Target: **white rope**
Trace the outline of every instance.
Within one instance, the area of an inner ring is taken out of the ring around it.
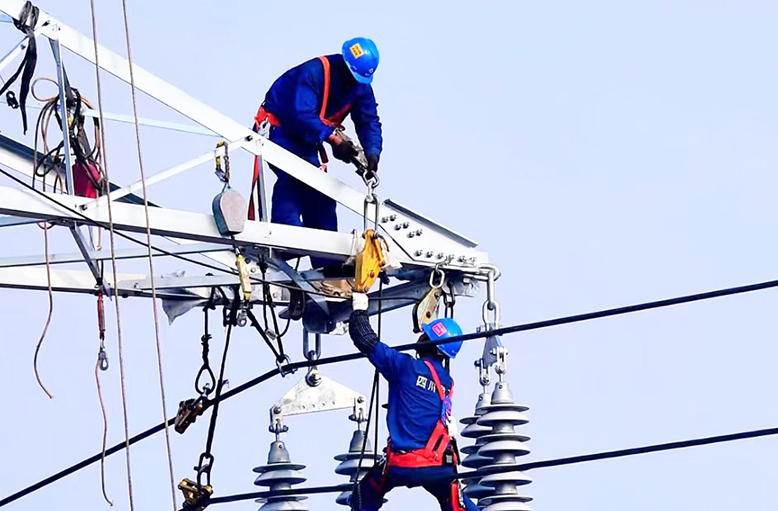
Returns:
[[[134,499],[132,483],[127,401],[126,397],[125,370],[123,355],[123,343],[119,302],[116,292],[118,288],[118,276],[115,243],[115,236],[112,211],[112,203],[109,197],[107,203],[109,222],[109,233],[112,271],[117,334],[119,368],[125,442],[125,454],[129,503],[130,511],[134,511]],[[105,187],[107,188],[110,181],[108,170],[106,153],[102,93],[99,62],[97,26],[94,0],[90,1],[94,48],[95,52],[95,66],[99,113],[100,117],[100,142],[103,149],[100,153],[101,164],[105,177]],[[107,432],[107,422],[104,415],[103,451],[101,461],[101,476],[104,497],[112,505],[111,501],[105,493],[105,482],[104,463]],[[102,394],[98,374],[96,374],[98,393],[102,407]]]
[[[158,370],[166,444],[173,510],[177,511],[177,498],[170,437],[167,415],[166,396],[165,392],[163,366],[156,292],[154,274],[149,211],[141,145],[140,128],[137,104],[137,99],[132,58],[127,7],[126,0],[122,0],[122,6],[127,54],[129,69],[134,121],[138,159],[143,195],[148,252],[149,270],[151,283],[153,314],[157,355]]]

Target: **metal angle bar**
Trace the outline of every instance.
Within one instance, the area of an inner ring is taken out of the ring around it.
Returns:
[[[90,257],[90,251],[87,246],[85,239],[77,224],[72,224],[69,228],[77,245],[83,256],[82,260],[85,261],[95,280],[96,284],[100,286],[104,294],[108,294],[108,291],[103,279],[102,269],[95,260]]]
[[[34,149],[12,139],[0,134],[0,163],[22,174],[33,177],[33,165]],[[0,227],[34,223],[41,219],[31,220],[4,218],[0,218]],[[226,266],[232,266],[235,262],[226,254],[213,254],[206,257]],[[117,199],[117,201],[140,205],[144,204],[143,199],[131,193]],[[177,244],[192,244],[191,240],[170,240]],[[109,183],[111,190],[117,190],[121,188],[113,183]],[[162,207],[149,201],[149,205],[157,208]],[[43,155],[38,153],[40,160],[43,161]]]
[[[169,253],[178,255],[193,254],[226,251],[232,250],[224,245],[209,243],[193,243],[185,245],[164,248],[164,253],[158,250],[153,250],[151,254],[155,257],[165,256]],[[45,264],[44,256],[26,256],[20,257],[0,259],[0,267],[13,267],[34,266]],[[49,259],[49,264],[64,264],[82,262],[84,258],[81,253],[67,253],[63,254],[50,254]],[[116,250],[116,260],[126,259],[147,258],[148,252],[147,248]],[[91,259],[97,261],[107,260],[112,257],[108,251],[91,251],[87,253]]]
[[[163,129],[180,132],[207,136],[218,137],[219,135],[204,127],[192,124],[187,124],[144,118],[139,118],[137,122],[141,125]],[[103,113],[103,119],[123,123],[134,124],[134,116],[114,113]],[[99,119],[99,111],[82,106],[81,113],[85,116]],[[27,104],[27,108],[32,109],[39,110],[43,107],[44,103],[35,101]]]
[[[283,260],[276,258],[271,258],[271,263],[288,276],[299,287],[304,291],[310,292],[310,296],[313,301],[325,314],[329,316],[329,307],[324,297],[319,295],[317,290],[296,270]]]
[[[153,207],[149,212],[152,234],[232,246],[264,247],[281,249],[293,254],[312,255],[345,260],[350,255],[352,235],[309,228],[259,222],[247,222],[244,232],[232,238],[223,237],[218,231],[212,215],[194,213]],[[83,218],[66,209],[67,204],[60,202],[61,195],[45,194],[51,201],[29,191],[0,186],[0,213],[50,220],[85,222]],[[117,230],[144,233],[146,226],[143,207],[118,203],[113,206],[114,212],[114,225]],[[103,225],[108,223],[107,208],[96,208],[83,215]],[[72,197],[77,206],[89,200],[81,197]]]
[[[182,91],[134,65],[135,84],[137,88],[196,122],[229,140],[237,140],[241,138],[254,139],[259,138],[248,128],[189,96]],[[266,161],[308,184],[317,180],[312,186],[358,214],[362,214],[364,195],[319,170],[296,156],[266,140],[258,140],[262,145],[250,145],[246,148],[255,155],[263,154]],[[405,233],[392,233],[387,231],[387,236],[393,239],[416,264],[430,267],[445,261],[425,259],[428,252],[435,252],[436,246],[442,243],[446,246],[439,253],[445,253],[446,265],[456,268],[478,265],[487,261],[486,253],[474,251],[448,236],[435,232],[426,233],[420,244],[418,239],[404,238]],[[62,45],[91,62],[95,63],[95,52],[91,39],[79,33],[45,13],[41,13],[40,23],[44,24],[48,21],[49,25],[43,27],[42,34],[60,40]],[[129,65],[125,59],[103,47],[99,47],[101,67],[124,81],[129,83]],[[0,10],[13,15],[19,12],[24,4],[23,0],[0,0]],[[368,210],[368,216],[373,214],[372,205]],[[301,180],[299,173],[306,173]]]
[[[378,314],[379,304],[383,312],[389,312],[415,303],[422,298],[430,289],[429,284],[426,280],[422,282],[414,282],[401,284],[384,289],[381,295],[377,291],[369,294],[369,307],[367,311],[369,315],[373,315]],[[348,320],[352,307],[350,301],[346,300],[339,303],[331,304],[329,318],[332,324]],[[286,310],[279,316],[286,320]]]
[[[66,179],[67,194],[74,195],[73,170],[70,149],[70,137],[68,121],[68,114],[66,88],[66,76],[62,59],[61,50],[61,45],[59,39],[50,38],[50,43],[57,69],[60,107],[61,125],[63,136],[63,152],[65,161]]]
[[[240,276],[224,274],[222,275],[194,276],[159,276],[154,278],[154,288],[159,289],[189,288],[206,287],[215,287],[236,285],[240,283]],[[133,281],[122,281],[122,285],[126,287],[128,286],[135,290],[150,292],[152,288],[150,278],[146,278]]]
[[[153,175],[145,179],[145,185],[147,187],[179,174],[214,159],[213,150],[209,152],[183,163]],[[108,196],[102,196],[80,207],[84,210],[106,204],[108,200],[115,201],[134,192],[142,189],[144,185],[143,181],[139,181],[130,185],[111,192]],[[246,146],[249,142],[243,140],[230,143],[228,143],[228,153]]]
[[[34,290],[48,290],[46,268],[35,267],[33,268],[0,268],[0,288],[12,288]],[[93,275],[89,271],[67,270],[59,270],[51,269],[51,276],[52,290],[57,291],[94,294],[97,289]],[[143,275],[122,274],[121,279],[136,279],[143,278]],[[107,296],[113,296],[112,286],[107,285]]]
[[[26,49],[27,38],[25,37],[10,50],[0,61],[0,72],[6,67]]]
[[[0,216],[0,227],[6,227],[24,225],[28,225],[33,224],[37,222],[37,220],[25,218],[20,218],[12,216]]]
[[[0,132],[0,163],[15,171],[33,178],[33,165],[35,150],[32,148],[5,135]],[[143,205],[143,199],[131,193],[119,200],[123,202]],[[44,154],[38,152],[38,162],[51,163],[50,157],[47,161]],[[110,183],[111,190],[120,189],[116,184]],[[149,206],[155,207],[159,206],[149,201]]]
[[[142,125],[173,131],[213,137],[220,137],[211,130],[200,126],[145,118],[139,118],[138,123]],[[104,119],[118,122],[134,124],[134,118],[130,115],[111,113],[104,113],[103,116]],[[99,111],[87,108],[83,108],[82,113],[86,116],[99,118]]]
[[[199,124],[230,140],[234,140],[244,137],[252,131],[214,109],[198,101],[181,90],[171,85],[133,63],[134,80],[136,88],[163,103]],[[95,63],[95,51],[92,39],[78,32],[45,12],[41,11],[39,17],[39,24],[42,28],[41,33],[47,37],[60,40],[61,45],[90,62]],[[129,64],[126,59],[98,44],[100,67],[125,82],[130,83]],[[24,0],[0,0],[0,11],[16,17],[24,5]]]

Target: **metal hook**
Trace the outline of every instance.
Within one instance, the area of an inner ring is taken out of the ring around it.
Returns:
[[[109,367],[109,363],[107,355],[105,349],[102,345],[99,350],[98,357],[99,367],[101,371],[107,371]]]

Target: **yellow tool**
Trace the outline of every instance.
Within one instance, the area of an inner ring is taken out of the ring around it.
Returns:
[[[359,254],[356,261],[355,282],[354,286],[356,291],[362,293],[367,292],[379,276],[381,269],[386,263],[386,261],[381,244],[381,239],[372,228],[365,231],[365,244],[363,249]]]
[[[196,482],[186,478],[179,483],[178,487],[183,493],[186,504],[183,509],[194,511],[200,511],[207,507],[208,501],[213,493],[213,488],[209,485],[201,486]]]
[[[245,259],[242,254],[237,254],[236,265],[239,272],[240,284],[241,290],[244,295],[244,301],[249,302],[251,297],[252,289],[251,280],[249,274],[248,266]]]

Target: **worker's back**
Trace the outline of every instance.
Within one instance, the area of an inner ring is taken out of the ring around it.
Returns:
[[[276,116],[281,126],[276,141],[296,153],[306,148],[310,151],[320,144],[333,129],[320,120],[321,108],[325,85],[323,64],[319,58],[314,58],[288,70],[275,81],[266,94],[263,108]],[[325,118],[329,118],[339,113],[346,114],[354,104],[371,106],[370,110],[375,111],[375,99],[370,85],[357,83],[351,75],[341,54],[326,55],[330,68],[330,85]],[[367,138],[375,139],[380,151],[380,124],[377,134]]]
[[[431,372],[424,362],[431,362],[443,386],[449,391],[454,383],[449,373],[438,359],[432,358],[416,359],[408,354],[398,352],[380,342],[369,357],[377,366],[389,383],[389,394],[387,420],[393,450],[413,450],[425,447],[442,413],[442,405]]]

